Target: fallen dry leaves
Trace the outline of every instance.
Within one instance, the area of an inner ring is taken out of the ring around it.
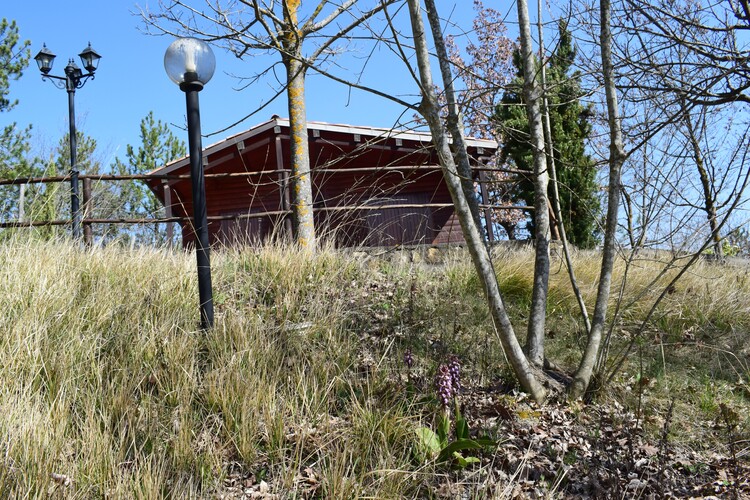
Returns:
[[[476,390],[461,396],[462,409],[472,428],[490,431],[501,443],[495,452],[483,458],[483,466],[491,470],[491,476],[499,479],[507,478],[506,485],[501,481],[494,487],[488,484],[487,495],[494,497],[548,498],[551,494],[558,498],[750,498],[750,464],[747,453],[734,459],[727,455],[715,453],[707,454],[671,444],[668,439],[647,437],[643,431],[643,423],[617,403],[585,406],[581,403],[554,403],[538,406],[522,395],[507,395],[491,390]],[[508,492],[507,480],[515,483]]]

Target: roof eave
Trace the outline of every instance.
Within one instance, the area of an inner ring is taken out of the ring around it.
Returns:
[[[384,140],[396,139],[420,142],[426,144],[432,143],[432,135],[426,132],[402,131],[384,128],[334,124],[322,122],[308,122],[308,130],[325,131],[355,135],[363,135]],[[221,141],[210,145],[204,149],[204,155],[208,156],[222,149],[235,145],[276,127],[290,127],[289,119],[274,116],[271,120],[262,123],[244,132],[239,133]],[[189,156],[185,156],[148,173],[166,175],[189,164]],[[466,146],[495,150],[499,147],[497,142],[493,140],[472,138],[465,138]]]

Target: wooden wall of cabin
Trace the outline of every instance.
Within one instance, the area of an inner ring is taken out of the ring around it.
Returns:
[[[452,207],[433,207],[423,205],[451,205],[451,199],[433,155],[416,143],[398,146],[391,144],[370,144],[365,147],[343,135],[341,140],[311,138],[311,159],[314,163],[313,172],[314,210],[318,235],[333,240],[337,246],[355,246],[359,245],[386,246],[400,244],[432,243],[453,214]],[[233,161],[227,161],[226,151],[220,168],[222,173],[263,171],[262,175],[247,177],[206,178],[206,189],[209,220],[212,216],[234,217],[230,219],[209,221],[209,236],[212,245],[234,245],[256,244],[272,235],[285,235],[283,209],[284,177],[278,170],[279,166],[289,166],[288,147],[279,147],[272,137],[254,144],[252,151],[235,151]],[[184,200],[176,200],[191,218],[193,213],[189,193],[183,193]],[[183,244],[190,245],[194,239],[191,225],[183,226]],[[268,217],[248,218],[243,216],[273,211]],[[189,188],[189,182],[182,182],[182,191]],[[276,156],[278,151],[282,152],[281,163]],[[178,198],[180,189],[175,189]]]

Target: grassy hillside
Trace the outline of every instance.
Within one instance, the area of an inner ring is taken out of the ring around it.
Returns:
[[[216,327],[206,334],[199,330],[194,256],[178,252],[111,248],[80,250],[67,243],[17,240],[0,243],[0,493],[1,498],[397,498],[572,497],[607,493],[624,497],[645,493],[743,494],[742,475],[748,472],[750,423],[750,268],[702,263],[670,292],[644,335],[631,337],[659,289],[645,286],[656,273],[654,263],[646,259],[630,269],[620,319],[613,330],[612,354],[633,342],[623,367],[589,404],[557,402],[538,407],[516,391],[467,256],[460,249],[444,253],[367,255],[327,251],[311,256],[290,248],[266,248],[213,254]],[[437,461],[417,429],[438,429],[443,413],[433,385],[437,370],[453,356],[460,363],[462,388],[457,400],[473,436],[486,436],[498,444],[463,453],[480,460],[462,468],[457,460]],[[549,308],[549,353],[562,368],[574,368],[585,338],[562,263],[555,262]],[[532,274],[531,253],[497,251],[497,272],[519,335],[523,335]],[[589,304],[593,302],[598,266],[595,254],[576,255],[579,277]]]

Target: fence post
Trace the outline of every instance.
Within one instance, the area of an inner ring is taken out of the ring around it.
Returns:
[[[291,203],[289,187],[289,175],[284,169],[283,153],[281,141],[281,138],[277,135],[275,139],[276,161],[276,167],[279,172],[280,194],[281,209],[288,212],[291,208]],[[289,242],[294,241],[292,222],[289,212],[283,218],[286,235]]]
[[[85,176],[83,179],[83,229],[84,245],[91,246],[93,242],[93,234],[91,224],[84,221],[91,216],[93,206],[91,184],[91,179]]]
[[[165,217],[169,218],[173,217],[171,194],[171,188],[168,182],[165,178],[162,182],[164,197]],[[166,234],[167,244],[169,248],[173,247],[174,243],[174,222],[166,222]]]
[[[480,170],[479,173],[480,186],[483,203],[487,205],[491,205],[488,186],[489,178],[484,170]],[[485,223],[487,228],[488,240],[491,243],[495,241],[494,230],[492,219],[492,210],[489,208],[485,208],[484,213]]]
[[[18,214],[18,221],[23,223],[25,216],[25,196],[26,188],[27,184],[21,184],[19,187],[19,191]]]

